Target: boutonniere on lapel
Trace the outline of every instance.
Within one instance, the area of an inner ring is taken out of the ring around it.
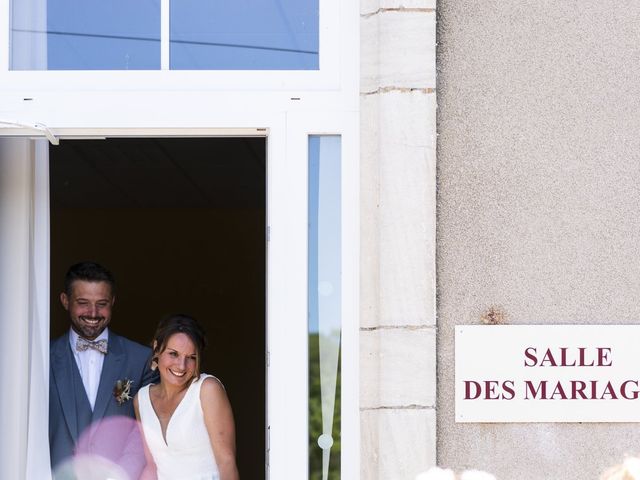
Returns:
[[[131,400],[132,397],[130,396],[131,390],[131,386],[133,383],[133,381],[125,378],[125,379],[116,381],[113,391],[113,394],[118,404],[119,405],[123,405],[127,401]]]

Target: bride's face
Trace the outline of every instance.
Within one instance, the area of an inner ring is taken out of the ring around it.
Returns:
[[[162,382],[178,386],[185,385],[193,379],[196,366],[196,349],[190,338],[185,333],[176,333],[170,337],[164,350],[158,357],[158,370]]]

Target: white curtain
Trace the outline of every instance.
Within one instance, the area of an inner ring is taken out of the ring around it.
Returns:
[[[0,401],[0,478],[38,480],[51,478],[48,441],[49,314],[49,238],[48,141],[0,137],[0,363],[3,367]]]

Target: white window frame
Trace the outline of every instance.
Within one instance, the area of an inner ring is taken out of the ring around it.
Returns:
[[[289,282],[289,291],[283,288],[269,294],[269,298],[289,310],[284,336],[272,336],[270,387],[274,387],[275,399],[283,410],[277,414],[287,415],[287,422],[280,422],[281,428],[271,425],[271,454],[279,461],[272,463],[271,479],[307,479],[309,464],[308,421],[309,396],[308,391],[308,306],[307,301],[308,271],[308,192],[309,136],[314,135],[341,135],[342,181],[341,190],[342,206],[342,294],[341,445],[341,479],[359,479],[359,371],[358,367],[359,337],[359,146],[358,127],[359,117],[357,112],[343,112],[339,114],[310,112],[287,113],[287,175],[291,176],[289,187],[294,189],[278,199],[289,203],[286,208],[274,207],[273,214],[284,213],[288,216],[277,222],[287,228],[277,234],[288,236],[287,241],[274,235],[279,228],[272,227],[272,240],[280,240],[279,248],[284,248],[287,242],[289,250],[275,253],[273,259],[288,257],[290,271],[270,272],[281,277],[268,283],[275,287]],[[285,185],[270,185],[272,194],[278,195],[277,190]],[[296,386],[283,396],[284,388],[293,382]],[[284,313],[274,311],[275,316]],[[277,244],[270,244],[272,250]]]
[[[268,129],[73,129],[59,131],[61,139],[135,137],[258,136],[267,136],[267,223],[269,230],[267,254],[267,420],[269,428],[268,449],[269,479],[290,478],[304,479],[308,477],[308,319],[307,315],[308,213],[308,145],[310,135],[340,135],[342,139],[342,241],[343,302],[342,309],[343,326],[342,335],[341,462],[342,478],[357,479],[359,474],[358,339],[359,177],[357,112],[325,113],[298,112],[278,115],[264,121]],[[48,204],[40,202],[39,207],[48,209]]]
[[[9,122],[15,125],[38,125],[46,127],[57,136],[69,130],[105,128],[116,129],[153,128],[226,128],[266,128],[266,124],[260,120],[264,113],[271,113],[304,110],[332,111],[355,110],[359,109],[359,3],[336,0],[320,0],[320,71],[28,71],[8,71],[9,16],[1,13],[9,11],[9,0],[0,0],[0,135],[34,135],[33,129],[7,125],[1,122]]]
[[[270,479],[308,478],[307,234],[308,135],[329,134],[342,136],[342,233],[343,291],[341,469],[343,479],[358,479],[360,470],[358,336],[359,315],[358,290],[359,260],[359,2],[320,0],[320,71],[240,71],[68,72],[48,71],[8,72],[8,15],[0,15],[0,119],[14,125],[0,124],[0,136],[44,137],[43,126],[57,138],[240,136],[267,136],[267,221],[269,226],[267,296],[267,417],[270,428],[267,442]],[[0,12],[9,12],[9,0],[0,0]]]
[[[75,70],[71,71],[9,71],[10,61],[10,12],[11,0],[0,0],[0,83],[3,91],[41,93],[47,91],[111,91],[116,90],[151,91],[179,91],[184,89],[205,91],[220,90],[270,90],[275,91],[298,90],[322,90],[339,88],[341,59],[343,52],[340,31],[340,20],[344,7],[340,0],[319,0],[319,70],[195,70],[191,71],[177,70],[114,70],[92,71]],[[162,18],[160,27],[164,34],[168,28],[168,19]]]

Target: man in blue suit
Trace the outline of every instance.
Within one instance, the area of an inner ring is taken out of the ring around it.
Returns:
[[[133,397],[139,388],[152,381],[155,374],[149,369],[150,349],[116,334],[108,329],[115,299],[114,278],[108,270],[96,263],[82,262],[72,266],[66,274],[64,291],[59,297],[70,318],[70,331],[51,342],[50,360],[49,437],[52,469],[73,455],[77,449],[84,453],[99,455],[121,466],[132,479],[137,479],[145,464],[143,448],[139,433],[133,422],[126,422],[115,428],[109,428],[106,418],[112,420],[117,416],[134,418]]]

